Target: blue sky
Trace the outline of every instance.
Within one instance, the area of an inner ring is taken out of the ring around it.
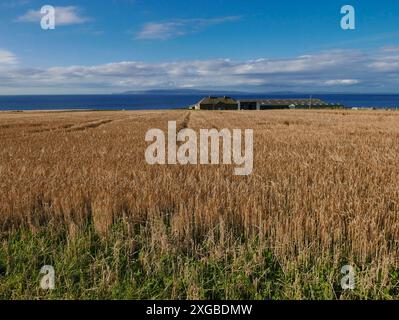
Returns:
[[[12,2],[0,0],[0,94],[45,93],[105,93],[152,89],[187,88],[233,90],[260,92],[287,91],[314,92],[397,92],[399,85],[399,2],[390,0],[317,1],[313,0],[292,1],[244,0],[202,0],[198,1],[160,0],[58,1],[16,0]],[[40,26],[40,8],[47,4],[56,7],[56,30],[42,30]],[[340,26],[341,6],[351,4],[356,9],[356,30],[343,30]]]

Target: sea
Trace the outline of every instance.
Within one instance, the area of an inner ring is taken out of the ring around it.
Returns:
[[[185,108],[200,101],[204,96],[203,94],[110,94],[108,95],[38,95],[0,96],[0,111],[21,110],[54,110],[71,109],[80,110],[84,109],[97,110],[161,110]],[[348,108],[358,107],[373,108],[385,108],[394,109],[399,108],[399,94],[316,94],[311,97],[321,99],[328,103],[341,104]],[[230,96],[236,99],[252,99],[256,98],[265,99],[280,99],[309,98],[309,95],[303,94],[238,94]]]

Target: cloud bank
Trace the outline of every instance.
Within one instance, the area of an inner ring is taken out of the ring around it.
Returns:
[[[286,90],[314,92],[323,91],[396,92],[399,85],[399,48],[390,47],[381,49],[373,53],[351,50],[334,50],[299,56],[288,59],[262,59],[239,61],[226,59],[210,60],[200,60],[152,63],[133,61],[125,61],[92,66],[77,66],[42,68],[27,68],[16,65],[17,59],[11,52],[0,50],[0,93],[4,94],[13,91],[47,93],[75,93],[120,92],[130,90],[185,88],[236,90],[259,92]]]

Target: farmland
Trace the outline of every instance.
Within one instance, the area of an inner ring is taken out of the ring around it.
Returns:
[[[399,113],[393,111],[283,110],[257,112],[175,111],[66,112],[1,112],[0,120],[0,299],[328,299],[399,299],[399,165]],[[148,129],[157,128],[167,131],[168,121],[176,121],[179,128],[254,129],[254,159],[252,175],[236,177],[233,165],[148,165],[144,156],[148,144],[144,138]],[[344,291],[341,286],[341,267],[351,264],[356,271],[356,289]],[[52,265],[56,273],[55,290],[47,291],[39,287],[43,265]]]

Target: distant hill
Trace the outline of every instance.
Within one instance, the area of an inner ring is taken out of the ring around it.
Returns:
[[[115,94],[138,95],[192,95],[215,96],[224,96],[247,95],[262,95],[266,94],[275,95],[288,95],[295,94],[295,92],[284,91],[278,92],[261,93],[238,91],[232,91],[212,90],[190,89],[152,89],[154,90],[132,91],[128,91],[120,93],[115,93]]]
[[[225,90],[227,91],[218,90],[190,89],[158,89],[135,91],[129,91],[117,93],[112,93],[115,95],[183,95],[190,95],[213,96],[257,96],[283,96],[285,95],[290,96],[297,95],[301,96],[305,96],[330,95],[395,95],[398,93],[367,93],[345,92],[336,92],[322,91],[306,92],[284,91],[275,91],[253,92],[239,91]]]
[[[191,89],[153,89],[155,90],[133,91],[129,91],[118,94],[128,94],[136,95],[134,94],[159,95],[221,95],[238,94],[242,94],[241,92],[225,91],[202,90]]]

